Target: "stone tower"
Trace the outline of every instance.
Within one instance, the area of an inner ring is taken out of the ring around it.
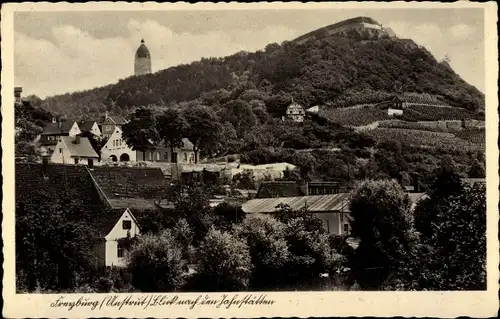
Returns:
[[[151,58],[150,53],[148,49],[145,45],[144,43],[144,39],[142,39],[141,44],[137,50],[135,55],[134,68],[134,73],[136,76],[151,73]]]

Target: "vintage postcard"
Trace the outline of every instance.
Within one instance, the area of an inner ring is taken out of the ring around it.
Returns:
[[[499,309],[498,178],[498,68],[496,4],[462,1],[454,3],[357,2],[337,3],[121,3],[8,3],[1,6],[2,73],[1,78],[2,113],[3,239],[3,316],[8,318],[157,317],[334,317],[339,316],[494,317]]]

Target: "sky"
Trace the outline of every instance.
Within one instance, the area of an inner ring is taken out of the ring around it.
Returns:
[[[134,55],[142,37],[151,53],[153,72],[170,67],[199,60],[203,57],[223,57],[243,50],[252,52],[263,49],[270,43],[290,40],[315,29],[357,16],[370,16],[386,27],[391,27],[399,38],[412,38],[417,44],[425,46],[439,61],[447,54],[450,59],[452,68],[466,81],[484,92],[485,81],[484,16],[483,9],[450,8],[446,9],[341,9],[303,10],[171,11],[126,11],[16,12],[14,18],[14,63],[15,85],[23,87],[23,95],[35,94],[42,98],[53,95],[90,89],[116,82],[133,74]]]

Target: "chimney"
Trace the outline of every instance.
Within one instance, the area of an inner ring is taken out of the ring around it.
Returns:
[[[40,151],[40,154],[42,158],[42,174],[45,178],[47,175],[47,169],[49,161],[49,155],[47,151],[43,146]]]
[[[80,135],[76,135],[75,138],[75,144],[80,144]]]
[[[45,177],[47,177],[47,171],[49,160],[49,158],[47,157],[43,157],[42,160],[42,175]]]
[[[412,175],[414,190],[415,193],[419,193],[420,192],[419,179],[419,174],[417,173],[413,173]]]
[[[14,90],[15,102],[17,103],[21,103],[21,99],[22,87],[15,87]]]
[[[54,117],[52,117],[52,123],[56,124],[54,123],[56,123],[56,118]]]

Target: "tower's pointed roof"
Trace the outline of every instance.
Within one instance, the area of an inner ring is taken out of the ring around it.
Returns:
[[[144,43],[145,43],[144,39],[141,40],[141,44],[139,47],[136,52],[136,57],[141,58],[148,58],[150,57],[150,53],[148,49],[145,45]]]

